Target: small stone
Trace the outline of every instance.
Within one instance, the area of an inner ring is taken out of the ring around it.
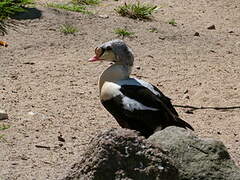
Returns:
[[[105,19],[109,18],[109,16],[107,15],[99,15],[99,17]]]
[[[8,115],[5,111],[0,109],[0,120],[8,119]]]
[[[234,31],[230,31],[227,33],[234,33]]]
[[[65,139],[62,137],[61,133],[58,137],[58,141],[63,142],[65,142]]]
[[[212,25],[207,28],[207,29],[211,30],[215,30],[216,29],[215,25]]]
[[[221,132],[218,131],[217,134],[220,135],[221,135]]]
[[[191,109],[189,109],[184,112],[188,114],[193,114],[193,110]]]
[[[211,50],[208,52],[215,53],[217,52],[213,50]]]
[[[155,58],[151,55],[147,55],[147,57],[151,58]]]
[[[200,36],[200,33],[199,32],[195,32],[194,35],[195,36]]]
[[[136,69],[140,70],[141,69],[140,66],[137,66]]]
[[[186,94],[182,97],[185,99],[190,99],[189,95]]]
[[[22,64],[33,65],[36,63],[32,62],[25,62]]]
[[[28,111],[28,115],[33,116],[37,114],[38,113],[30,111],[29,113]]]

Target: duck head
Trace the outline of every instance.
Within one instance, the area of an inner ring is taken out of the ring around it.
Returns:
[[[95,56],[89,59],[90,62],[101,61],[108,61],[113,62],[117,64],[120,64],[129,66],[133,66],[134,59],[132,51],[125,43],[124,41],[116,39],[116,40],[109,41],[105,43],[104,43],[95,49]]]

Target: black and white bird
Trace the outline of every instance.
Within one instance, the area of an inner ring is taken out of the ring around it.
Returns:
[[[139,131],[141,135],[148,137],[153,134],[156,130],[163,129],[168,126],[176,126],[186,128],[193,130],[192,126],[180,119],[169,98],[163,94],[160,90],[153,85],[137,78],[130,78],[131,71],[133,66],[134,59],[132,51],[122,40],[113,40],[103,44],[95,49],[95,56],[89,59],[90,62],[99,61],[105,61],[114,62],[101,75],[99,80],[100,100],[103,105],[113,116],[121,127]]]

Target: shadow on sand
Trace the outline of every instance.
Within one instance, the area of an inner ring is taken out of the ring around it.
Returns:
[[[25,10],[24,12],[20,12],[11,17],[12,19],[21,20],[34,19],[41,18],[42,14],[43,13],[39,10],[35,8],[24,8]]]

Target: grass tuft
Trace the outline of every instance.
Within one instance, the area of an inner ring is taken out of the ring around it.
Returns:
[[[171,19],[168,23],[172,25],[173,26],[177,26],[177,24],[175,20],[176,19]]]
[[[79,12],[85,14],[92,14],[92,12],[88,11],[85,6],[73,4],[61,4],[51,3],[47,3],[47,7],[53,8],[62,9],[69,11]]]
[[[129,32],[126,28],[122,29],[124,28],[118,28],[114,30],[114,33],[117,34],[117,35],[122,37],[123,38],[127,36],[127,37],[131,36],[135,34],[134,32]]]
[[[27,4],[31,4],[34,2],[31,0],[1,0],[0,3],[0,33],[3,35],[7,33],[7,27],[11,26],[11,24],[6,22],[7,19],[12,16],[16,14],[17,13],[25,11],[24,6],[29,5]]]
[[[100,3],[100,0],[73,0],[71,1],[73,4],[82,5],[96,5]]]
[[[73,34],[73,35],[78,32],[78,29],[72,25],[68,24],[63,24],[62,26],[61,24],[60,31],[66,35]]]
[[[8,125],[2,124],[4,125],[0,125],[0,131],[5,130],[10,128],[10,125]]]
[[[151,27],[150,29],[149,27],[149,32],[156,33],[158,33],[159,32],[157,28],[153,27]]]
[[[2,131],[10,128],[10,125],[7,125],[3,124],[1,125],[0,126],[0,131]],[[4,136],[6,136],[4,134],[0,134],[0,141],[1,139],[5,140]]]
[[[142,4],[139,2],[135,4],[129,4],[125,3],[124,5],[120,6],[118,6],[115,10],[116,12],[122,16],[124,16],[135,19],[150,19],[151,16],[154,11],[156,11],[157,7],[157,6],[152,5],[148,4]]]

